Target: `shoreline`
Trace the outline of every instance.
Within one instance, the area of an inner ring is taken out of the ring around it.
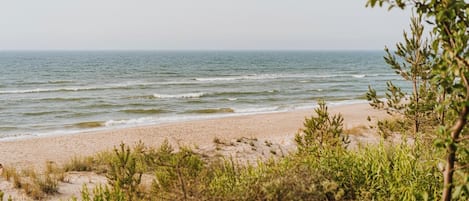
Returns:
[[[233,116],[165,123],[100,131],[48,136],[39,136],[30,138],[0,141],[0,163],[17,167],[39,166],[44,165],[46,161],[53,161],[60,164],[66,162],[75,156],[85,156],[94,154],[100,151],[111,149],[123,142],[131,146],[139,141],[149,146],[159,146],[164,139],[168,139],[173,145],[186,146],[198,146],[203,147],[212,146],[214,137],[226,140],[230,140],[242,137],[248,137],[273,140],[282,145],[291,146],[293,137],[298,130],[303,127],[304,118],[310,116],[314,113],[314,109],[303,109],[293,111]],[[328,104],[329,110],[331,114],[341,113],[344,118],[344,129],[348,129],[362,125],[367,125],[371,123],[366,120],[368,116],[380,119],[386,116],[385,112],[372,109],[367,103],[356,103],[352,104],[338,105]]]
[[[175,124],[194,121],[202,121],[214,119],[219,119],[243,116],[260,115],[265,114],[288,113],[293,112],[312,111],[318,106],[316,102],[311,104],[311,106],[306,106],[294,107],[290,110],[279,110],[265,111],[242,113],[224,113],[209,115],[189,116],[184,118],[171,120],[167,120],[143,123],[129,124],[125,124],[113,126],[109,126],[103,125],[109,121],[120,121],[122,120],[115,120],[101,121],[102,126],[79,129],[71,129],[55,130],[47,132],[41,132],[37,134],[31,134],[1,137],[0,142],[5,142],[38,138],[49,137],[54,137],[68,135],[73,135],[85,133],[97,133],[123,129],[128,129],[151,126],[155,126],[171,124]],[[357,99],[351,99],[353,100],[330,101],[326,102],[329,108],[337,107],[349,105],[362,104],[369,103],[365,100]],[[97,123],[92,121],[90,122],[80,122],[83,123]],[[123,121],[129,121],[133,119],[125,119]],[[149,118],[147,117],[140,117],[137,119],[144,118]]]

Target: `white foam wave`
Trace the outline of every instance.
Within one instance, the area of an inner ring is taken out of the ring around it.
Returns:
[[[47,81],[47,83],[52,84],[57,84],[72,83],[76,81],[73,80],[51,80]]]
[[[0,91],[0,94],[15,94],[34,93],[51,92],[78,91],[95,90],[114,89],[118,89],[130,87],[135,86],[142,86],[151,85],[155,83],[135,82],[126,82],[124,83],[119,83],[109,84],[97,86],[93,85],[89,86],[72,86],[68,87],[46,88],[25,89],[17,90],[8,90]]]
[[[16,90],[12,90],[0,91],[0,94],[15,94],[32,93],[48,92],[67,91],[76,91],[89,90],[100,89],[96,87],[70,87],[68,88],[38,88],[34,89]]]
[[[258,107],[256,108],[247,108],[235,109],[235,112],[238,113],[260,113],[273,112],[278,111],[279,107]]]
[[[364,74],[359,74],[357,75],[351,75],[355,78],[363,78],[367,76]]]
[[[363,78],[368,76],[370,75],[360,74],[351,74],[353,75],[347,74],[330,74],[326,75],[312,75],[309,77],[318,78],[331,78],[342,77],[346,77]]]
[[[196,81],[209,82],[222,81],[226,81],[245,80],[256,80],[271,79],[275,79],[280,78],[285,76],[273,74],[263,74],[259,75],[255,74],[252,75],[235,76],[223,77],[211,77],[199,78],[195,78]]]
[[[205,93],[201,93],[202,92],[198,93],[193,93],[175,94],[153,94],[153,97],[158,98],[164,99],[179,98],[199,98],[205,95]]]
[[[151,123],[153,120],[153,118],[149,117],[143,117],[141,118],[132,119],[122,120],[109,120],[104,123],[104,124],[106,127],[115,126],[132,125],[139,125],[147,123]]]

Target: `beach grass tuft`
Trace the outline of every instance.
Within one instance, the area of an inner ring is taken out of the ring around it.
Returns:
[[[58,193],[58,185],[60,181],[64,181],[65,175],[65,171],[60,167],[53,162],[48,161],[50,162],[46,162],[45,168],[43,172],[37,172],[33,167],[22,169],[24,170],[19,171],[14,168],[6,167],[3,175],[6,180],[12,182],[14,188],[21,189],[29,196],[34,199],[43,199],[46,195],[50,195]]]

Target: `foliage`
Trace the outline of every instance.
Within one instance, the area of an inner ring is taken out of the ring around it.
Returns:
[[[188,148],[183,147],[178,152],[174,152],[172,148],[166,140],[158,150],[153,162],[156,166],[154,173],[156,175],[152,185],[152,195],[159,198],[171,200],[177,200],[179,199],[184,200],[193,199],[198,196],[199,196],[202,191],[201,184],[205,177],[201,175],[204,173],[204,163],[198,155]]]
[[[116,187],[112,190],[118,190],[123,192],[126,196],[126,200],[133,200],[139,197],[139,185],[140,185],[143,172],[137,166],[137,159],[135,155],[128,146],[126,146],[122,142],[119,147],[114,148],[115,157],[109,162],[109,170],[106,175],[111,186]],[[115,191],[112,192],[115,193]]]
[[[398,118],[392,118],[388,119],[380,120],[377,123],[377,130],[379,135],[384,139],[386,139],[391,136],[395,134],[403,134],[405,135],[408,131],[407,129],[411,127],[409,124],[410,124],[410,122],[405,120],[406,119]]]
[[[442,195],[442,200],[451,200],[451,198],[456,198],[467,197],[467,194],[454,193],[452,189],[458,189],[457,193],[467,185],[467,179],[463,177],[456,177],[456,182],[453,175],[467,175],[469,165],[463,161],[457,161],[467,153],[469,148],[467,144],[469,137],[467,137],[467,117],[469,113],[469,16],[469,4],[462,0],[369,0],[367,5],[374,6],[378,5],[382,6],[385,4],[389,5],[389,9],[396,7],[403,8],[410,7],[416,10],[433,29],[432,32],[434,39],[431,45],[431,49],[434,56],[431,71],[432,77],[432,85],[437,87],[437,95],[440,99],[435,108],[442,114],[440,122],[442,126],[439,128],[437,146],[446,150],[444,173],[444,187]]]
[[[311,116],[310,118],[306,118],[304,123],[304,127],[301,132],[296,134],[295,139],[300,153],[311,152],[315,152],[332,147],[341,146],[345,147],[349,143],[348,136],[343,134],[343,118],[340,114],[331,116],[328,111],[328,109],[324,101],[319,101],[319,107],[315,109],[316,116]]]
[[[228,162],[216,167],[213,171],[215,175],[209,184],[208,195],[216,200],[422,200],[426,198],[430,200],[437,200],[441,187],[441,175],[435,167],[437,161],[431,157],[429,147],[423,147],[403,144],[388,147],[383,144],[372,146],[354,151],[337,148],[324,150],[319,158],[313,154],[307,155],[293,155],[277,161],[272,161],[265,163],[259,163],[256,167],[250,166],[238,166]]]
[[[413,17],[411,21],[411,34],[404,32],[404,43],[397,43],[396,47],[397,51],[391,52],[386,46],[385,50],[386,54],[384,58],[385,62],[398,74],[405,80],[410,81],[412,88],[412,93],[409,95],[389,80],[387,84],[386,100],[380,100],[377,95],[376,91],[370,86],[366,95],[372,107],[379,109],[385,109],[390,115],[400,115],[404,116],[406,121],[413,123],[407,129],[413,128],[413,134],[421,132],[423,127],[429,130],[437,124],[437,117],[432,110],[436,104],[435,93],[436,88],[429,83],[431,78],[430,69],[431,69],[433,54],[431,54],[428,41],[423,39],[424,32],[424,28],[422,24],[422,15],[417,17]]]
[[[127,198],[125,194],[119,187],[120,186],[115,186],[111,189],[110,190],[108,186],[103,186],[99,185],[94,188],[93,191],[92,196],[88,188],[85,184],[81,191],[81,196],[83,201],[123,201],[127,200],[128,196]]]

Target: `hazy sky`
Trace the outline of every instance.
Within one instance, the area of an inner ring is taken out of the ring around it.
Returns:
[[[80,49],[232,49],[383,49],[383,45],[392,45],[402,39],[402,30],[408,26],[409,14],[396,9],[389,12],[383,8],[365,8],[366,0],[0,0],[0,50],[23,49],[64,49],[69,50]]]

